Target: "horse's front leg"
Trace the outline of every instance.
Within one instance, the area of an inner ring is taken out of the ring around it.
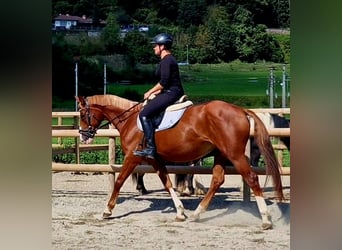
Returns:
[[[205,212],[215,194],[219,188],[224,182],[225,177],[224,172],[224,159],[220,156],[215,156],[215,161],[213,169],[213,173],[210,186],[207,193],[198,206],[192,215],[191,218],[192,221],[196,221],[200,219],[200,214]]]
[[[122,169],[119,174],[116,181],[115,182],[113,190],[106,207],[103,213],[103,218],[107,218],[111,216],[112,215],[112,211],[116,204],[119,193],[121,188],[126,180],[133,171],[135,167],[138,163],[128,159],[130,158],[125,158],[123,165],[122,164]]]
[[[177,212],[176,217],[176,221],[185,221],[187,217],[185,214],[184,209],[183,203],[181,202],[172,186],[172,183],[164,163],[159,162],[157,161],[151,161],[150,163],[157,172],[157,173],[165,188],[170,194],[175,206]]]

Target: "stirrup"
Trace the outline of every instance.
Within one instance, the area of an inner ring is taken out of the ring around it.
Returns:
[[[155,159],[155,155],[156,153],[154,149],[148,148],[144,148],[146,149],[138,150],[133,151],[133,155],[142,157],[146,157],[151,159]]]

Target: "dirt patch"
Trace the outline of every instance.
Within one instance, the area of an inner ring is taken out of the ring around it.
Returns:
[[[139,196],[131,180],[127,180],[121,191],[118,202],[110,218],[103,220],[101,216],[107,202],[109,186],[108,174],[98,175],[89,174],[85,175],[75,175],[69,172],[52,173],[52,249],[180,249],[184,248],[197,249],[290,249],[290,176],[283,176],[284,193],[289,200],[278,205],[272,198],[273,192],[266,191],[265,195],[272,218],[274,229],[265,231],[261,229],[261,221],[255,200],[252,197],[250,202],[244,202],[242,198],[242,185],[241,177],[233,175],[227,176],[225,182],[211,203],[207,211],[201,215],[200,222],[175,222],[176,212],[170,197],[163,187],[160,180],[156,174],[146,174],[144,178],[146,188],[151,192],[147,195]],[[188,216],[194,211],[203,197],[181,197]],[[209,186],[211,175],[198,175],[198,179],[205,187]],[[263,176],[260,176],[260,183],[263,184]]]

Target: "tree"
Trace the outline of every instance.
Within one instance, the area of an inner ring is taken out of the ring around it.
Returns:
[[[193,56],[197,63],[206,63],[215,62],[216,58],[215,57],[215,49],[212,44],[208,28],[206,26],[202,25],[199,28],[194,40],[194,44],[195,48],[193,52],[196,55],[193,55]]]
[[[192,25],[197,26],[201,24],[203,24],[203,17],[205,16],[206,10],[206,4],[205,0],[181,0],[183,1],[179,1],[179,6],[178,10],[177,23],[183,28],[187,28],[191,26]]]
[[[175,24],[178,10],[178,0],[161,0],[157,1],[150,1],[153,2],[153,7],[157,10],[158,14],[158,18],[160,19],[160,23],[164,25],[169,24]]]
[[[209,8],[207,21],[206,22],[208,29],[210,40],[210,44],[215,49],[216,55],[218,59],[227,62],[233,60],[236,56],[234,45],[234,34],[229,23],[229,16],[224,7],[220,6],[214,6]]]
[[[101,38],[108,53],[111,54],[115,53],[115,52],[119,51],[120,48],[122,44],[119,34],[120,29],[118,24],[116,20],[116,17],[112,11],[111,13],[109,13],[107,18],[106,21],[106,25],[101,34]]]
[[[235,22],[232,26],[235,35],[235,39],[234,41],[236,49],[238,55],[238,59],[245,62],[254,62],[259,59],[268,61],[281,62],[284,58],[280,48],[277,42],[271,35],[266,32],[266,26],[262,24],[255,25],[252,18],[253,14],[248,10],[241,6],[235,11],[233,21]]]
[[[290,27],[290,1],[288,0],[270,0],[272,5],[272,14],[275,16],[271,19],[276,20],[275,26],[278,27],[286,28]]]
[[[279,45],[283,55],[284,55],[284,62],[286,63],[290,63],[290,50],[291,52],[290,45],[290,35],[280,34],[275,35],[275,33],[273,36],[275,40],[276,40]]]
[[[100,38],[96,37],[89,37],[86,33],[82,33],[78,35],[80,45],[79,47],[80,55],[85,56],[91,56],[101,54],[105,54],[105,47],[103,43]]]
[[[153,10],[151,10],[147,15],[145,21],[147,22],[145,23],[152,24],[157,24],[159,19],[158,19],[157,15],[157,11]]]
[[[148,17],[151,11],[150,9],[146,8],[140,8],[142,9],[137,9],[133,16],[134,20],[138,21],[137,22],[145,24],[148,23],[147,20]]]
[[[79,95],[87,96],[97,94],[102,94],[103,92],[103,67],[99,62],[99,61],[93,58],[87,58],[81,57],[79,64],[78,71],[79,69],[79,78],[78,76],[79,82]]]
[[[150,63],[151,59],[152,53],[151,47],[149,45],[149,41],[144,35],[137,31],[133,31],[135,32],[131,32],[127,33],[124,39],[125,51],[125,56],[126,54],[128,60],[128,64],[133,68],[139,63]]]
[[[52,13],[53,13],[53,17],[55,17],[59,15],[60,14],[64,14],[71,13],[72,7],[72,5],[66,1],[57,1],[54,5]]]
[[[239,6],[234,13],[233,21],[234,23],[232,26],[234,34],[235,39],[234,40],[234,44],[239,59],[242,61],[254,62],[257,58],[254,48],[255,43],[253,39],[253,27],[254,25],[251,12],[241,6]]]

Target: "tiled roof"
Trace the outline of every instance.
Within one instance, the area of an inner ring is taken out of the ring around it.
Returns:
[[[76,21],[80,23],[91,23],[94,21],[90,18],[86,18],[84,15],[83,17],[68,15],[63,15],[61,14],[54,18],[54,20],[72,21]]]

